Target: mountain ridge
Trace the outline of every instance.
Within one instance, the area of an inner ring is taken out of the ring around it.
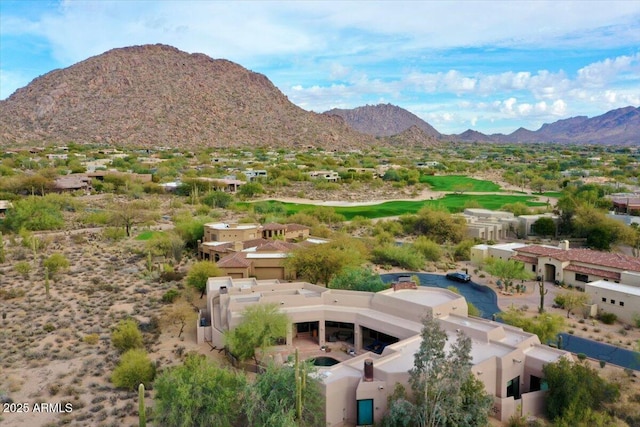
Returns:
[[[458,135],[443,135],[428,123],[406,109],[390,104],[367,105],[351,109],[334,109],[321,113],[307,111],[293,104],[265,75],[251,71],[227,59],[214,59],[204,54],[183,52],[172,46],[158,44],[117,48],[84,60],[64,69],[57,69],[39,77],[0,102],[0,145],[43,143],[108,143],[113,145],[195,147],[275,146],[280,147],[320,147],[330,149],[348,149],[379,145],[428,147],[445,141],[531,143],[536,142],[625,145],[640,145],[640,108],[631,106],[612,110],[596,117],[576,116],[543,125],[536,131],[520,128],[510,134],[486,134],[470,129]]]

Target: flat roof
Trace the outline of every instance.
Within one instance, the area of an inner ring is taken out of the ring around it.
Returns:
[[[394,298],[415,303],[432,308],[439,305],[459,299],[463,299],[464,297],[447,290],[428,287],[420,287],[417,289],[408,289],[393,291],[393,290],[382,293],[383,295]]]
[[[208,223],[204,225],[211,228],[220,230],[225,229],[231,230],[236,229],[241,230],[252,229],[256,229],[260,226],[259,225],[253,224],[232,224],[233,226],[232,228],[229,223]]]
[[[629,285],[616,283],[602,280],[591,282],[586,284],[587,290],[589,286],[596,288],[623,293],[635,296],[640,296],[640,287],[633,286]]]

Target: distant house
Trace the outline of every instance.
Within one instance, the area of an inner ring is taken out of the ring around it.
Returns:
[[[62,176],[55,179],[53,186],[53,190],[57,192],[69,192],[80,191],[89,192],[93,190],[91,178],[85,174],[70,174],[68,175]]]
[[[602,280],[618,283],[640,283],[640,259],[616,253],[603,252],[586,249],[570,249],[568,241],[563,241],[559,246],[539,245],[529,245],[517,243],[493,245],[477,245],[471,248],[471,261],[478,265],[489,258],[513,259],[523,262],[526,270],[530,271],[548,282],[561,282],[584,290],[586,283]]]
[[[311,178],[316,179],[323,179],[329,182],[336,182],[340,180],[340,176],[339,176],[338,172],[327,170],[321,170],[317,171],[312,171],[308,172],[308,174]]]
[[[267,176],[267,171],[265,170],[260,170],[248,169],[242,172],[246,177],[249,182],[257,180],[262,178],[266,178]]]
[[[199,259],[213,261],[230,277],[239,278],[256,277],[262,279],[286,279],[295,277],[295,273],[286,271],[284,261],[288,253],[304,245],[313,244],[317,241],[309,238],[309,227],[297,224],[280,224],[272,223],[262,226],[258,224],[212,223],[205,225],[203,240],[198,246]],[[303,242],[294,244],[293,240]]]

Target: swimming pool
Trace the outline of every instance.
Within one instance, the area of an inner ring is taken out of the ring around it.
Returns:
[[[468,302],[470,302],[479,309],[483,318],[491,319],[494,314],[501,313],[497,303],[497,295],[492,289],[486,286],[477,284],[472,281],[464,283],[455,283],[447,279],[444,275],[421,273],[392,273],[379,275],[385,283],[396,281],[401,276],[414,275],[419,278],[421,286],[432,287],[437,287],[445,289],[450,286],[455,286]]]

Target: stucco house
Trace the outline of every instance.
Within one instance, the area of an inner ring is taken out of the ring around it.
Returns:
[[[494,245],[477,245],[471,248],[471,261],[476,265],[480,265],[489,258],[512,259],[523,262],[526,269],[534,273],[544,281],[570,285],[589,294],[591,298],[591,304],[600,312],[610,312],[616,314],[621,321],[632,324],[636,315],[640,315],[640,259],[617,253],[602,252],[586,249],[570,249],[568,241],[562,241],[558,247],[546,245],[528,245],[520,243],[514,243]]]
[[[309,239],[309,227],[298,224],[278,224],[274,223],[266,224],[209,223],[204,225],[204,232],[203,241],[198,244],[199,259],[216,262],[226,275],[236,278],[256,277],[260,279],[288,279],[295,278],[295,273],[285,270],[284,261],[290,252],[304,245],[324,242],[323,240]]]
[[[423,317],[436,318],[448,337],[447,352],[459,332],[472,339],[472,372],[484,385],[486,390],[494,399],[493,416],[504,422],[512,415],[539,415],[544,410],[545,385],[542,368],[545,364],[572,357],[565,351],[542,345],[537,336],[504,324],[468,316],[466,299],[446,289],[400,286],[377,293],[328,289],[305,282],[281,283],[277,280],[234,279],[230,277],[209,278],[207,285],[207,309],[201,312],[198,320],[197,337],[199,343],[206,342],[218,347],[224,346],[224,332],[234,328],[241,322],[243,309],[252,304],[276,303],[291,321],[283,345],[274,348],[271,354],[275,360],[283,360],[298,347],[332,349],[337,363],[330,367],[319,367],[318,375],[326,400],[325,413],[327,425],[335,426],[372,424],[379,421],[387,409],[387,400],[397,382],[407,386],[415,354],[420,346]]]

